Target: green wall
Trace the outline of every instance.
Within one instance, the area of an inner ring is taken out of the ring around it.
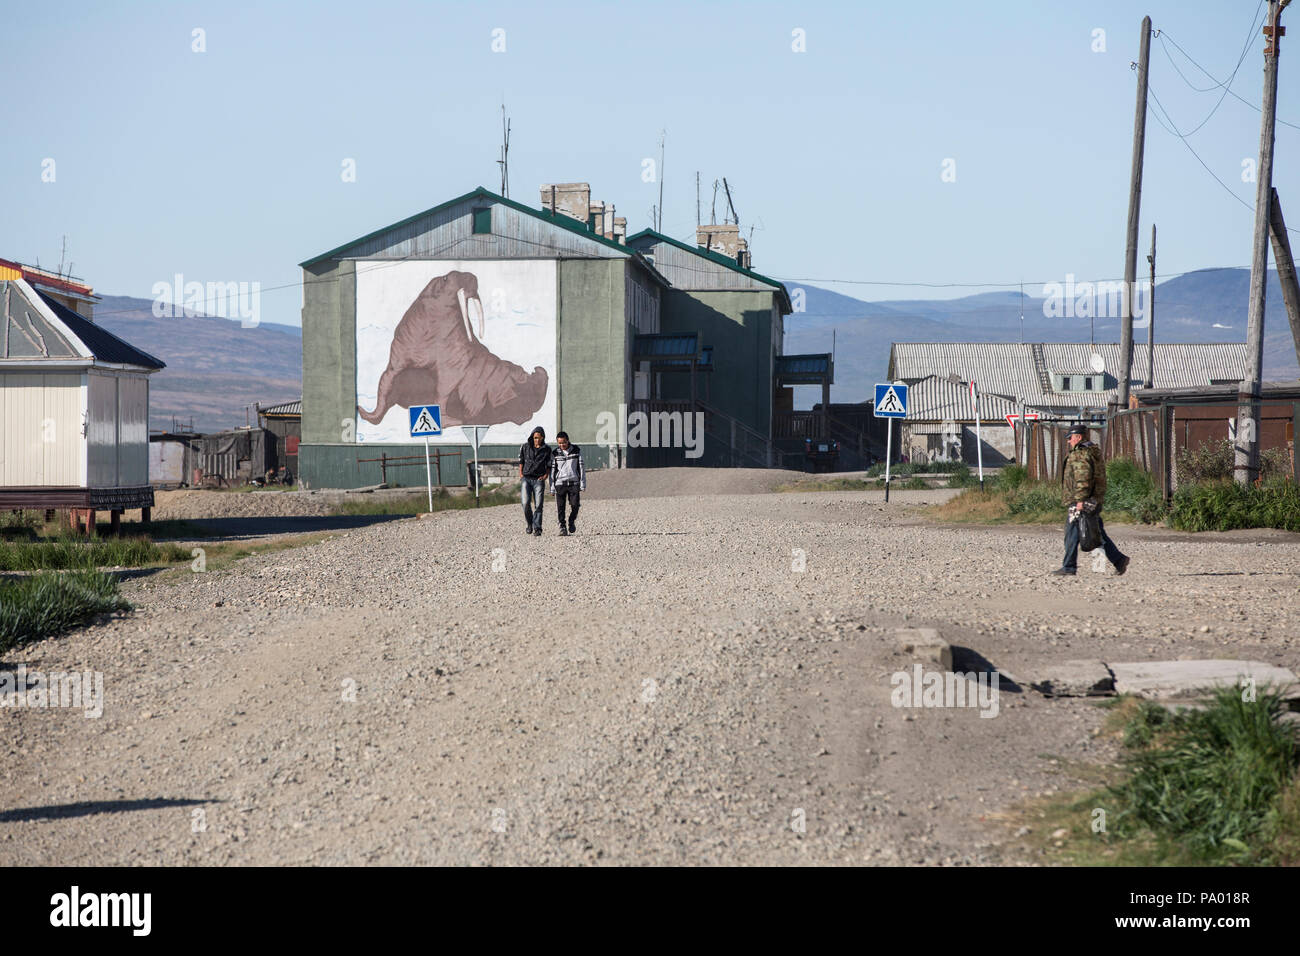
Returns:
[[[559,260],[557,279],[558,314],[557,329],[557,364],[560,386],[557,428],[567,432],[572,442],[581,445],[593,445],[598,431],[598,417],[601,412],[617,413],[619,404],[626,401],[627,335],[625,317],[625,270],[629,267],[624,259]]]
[[[773,293],[766,291],[691,291],[674,289],[666,291],[661,318],[664,333],[700,331],[703,346],[713,348],[709,404],[765,435],[770,434],[772,395],[772,351]],[[672,373],[662,376],[664,398],[689,398],[689,373]],[[697,375],[697,396],[703,400],[706,393],[702,375]]]
[[[355,264],[349,261],[322,263],[304,270],[304,303],[302,313],[303,391],[302,442],[307,443],[334,443],[350,440],[355,429],[356,399]],[[345,432],[344,420],[354,423],[350,432]],[[299,470],[309,476],[300,460]]]

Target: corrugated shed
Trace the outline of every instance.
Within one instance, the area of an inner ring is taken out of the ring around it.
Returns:
[[[908,413],[906,421],[961,422],[974,423],[975,419],[971,405],[967,383],[953,383],[944,378],[930,376],[909,386],[908,394]],[[986,391],[981,387],[979,398],[980,416],[983,421],[1005,421],[1005,416],[1017,413],[1016,402],[1011,398]]]
[[[964,381],[975,380],[983,391],[1022,400],[1028,405],[1043,408],[1103,408],[1118,397],[1117,382],[1113,374],[1120,364],[1119,343],[1088,344],[1080,343],[895,343],[891,350],[889,378],[915,382],[932,375],[942,379],[953,373]],[[1155,344],[1155,388],[1206,386],[1213,380],[1240,379],[1246,364],[1246,347],[1244,343]],[[1050,388],[1050,372],[1091,373],[1090,356],[1094,350],[1102,356],[1110,388],[1103,391],[1055,391]],[[1130,383],[1140,385],[1145,377],[1147,354],[1145,344],[1135,347]]]
[[[302,412],[302,405],[301,400],[296,400],[275,405],[267,406],[259,406],[259,413],[264,415],[277,416],[301,416]]]

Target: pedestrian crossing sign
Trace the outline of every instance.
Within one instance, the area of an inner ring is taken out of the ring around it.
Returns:
[[[885,418],[903,418],[907,416],[908,394],[908,386],[900,383],[875,384],[874,416]]]
[[[409,407],[410,437],[423,437],[436,436],[442,434],[440,405],[434,404],[432,405],[418,405]]]

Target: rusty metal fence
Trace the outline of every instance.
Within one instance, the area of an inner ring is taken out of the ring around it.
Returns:
[[[1237,418],[1240,405],[1237,400],[1175,402],[1114,412],[1104,426],[1089,423],[1106,460],[1125,458],[1155,478],[1167,500],[1184,480],[1178,462],[1206,447],[1236,441]],[[1016,460],[1026,467],[1030,480],[1058,481],[1068,446],[1068,432],[1073,421],[1028,421],[1016,426]],[[1259,448],[1279,469],[1278,473],[1295,481],[1300,472],[1300,453],[1296,449],[1295,434],[1300,422],[1300,402],[1265,399],[1260,403]]]

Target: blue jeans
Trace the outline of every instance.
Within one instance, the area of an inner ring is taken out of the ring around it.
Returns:
[[[545,483],[543,479],[531,479],[524,477],[522,481],[521,490],[521,500],[526,524],[535,530],[539,530],[542,526],[544,494]]]
[[[1077,573],[1077,557],[1080,538],[1079,524],[1077,520],[1072,522],[1067,519],[1065,534],[1065,553],[1062,569]],[[1117,567],[1124,557],[1105,531],[1100,512],[1095,516],[1101,532],[1102,547],[1108,560]]]

